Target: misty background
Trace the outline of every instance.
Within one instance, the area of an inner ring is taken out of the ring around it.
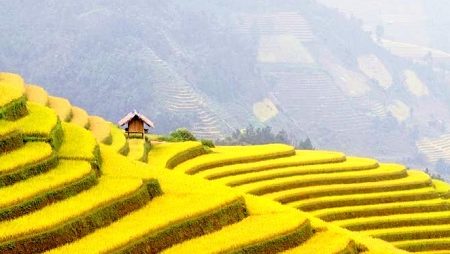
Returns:
[[[244,1],[192,0],[155,0],[117,1],[20,0],[16,1],[0,0],[0,70],[19,73],[30,83],[44,86],[50,93],[70,99],[72,104],[85,108],[90,114],[99,115],[114,122],[135,108],[156,122],[156,133],[164,133],[179,127],[189,127],[197,136],[216,140],[230,135],[235,129],[243,129],[250,124],[261,127],[270,126],[276,131],[285,130],[292,139],[310,137],[314,146],[319,149],[343,151],[351,155],[374,157],[380,160],[404,163],[414,168],[427,169],[449,178],[450,146],[450,2],[434,0],[248,0]]]

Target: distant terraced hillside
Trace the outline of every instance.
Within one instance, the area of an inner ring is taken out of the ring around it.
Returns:
[[[101,118],[90,116],[80,108],[72,106],[67,99],[49,96],[43,89],[26,85],[20,76],[0,72],[0,175],[0,252],[5,253],[152,253],[160,252],[175,253],[216,253],[221,252],[244,253],[274,253],[278,252],[295,253],[404,253],[387,243],[345,230],[292,208],[201,179],[161,169],[182,167],[203,156],[213,156],[211,166],[216,165],[214,153],[210,154],[197,142],[155,144],[148,157],[149,165],[135,161],[139,156],[125,157],[121,154],[139,154],[140,144],[129,144],[121,131]],[[291,147],[283,145],[272,145],[267,147],[231,148],[237,151],[246,151],[242,161],[267,158],[282,158],[296,153]],[[226,159],[226,164],[235,161],[234,154]],[[225,152],[230,148],[216,148]]]

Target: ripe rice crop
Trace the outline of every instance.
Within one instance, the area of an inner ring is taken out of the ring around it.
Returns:
[[[392,243],[395,247],[403,249],[412,252],[421,252],[420,254],[424,251],[430,251],[429,254],[438,254],[442,253],[442,254],[446,253],[444,250],[450,249],[450,237],[443,237],[441,238],[433,239],[429,239],[411,240],[397,241]],[[442,250],[444,251],[442,252],[438,251]]]
[[[91,169],[91,165],[87,162],[81,161],[74,161],[60,160],[57,166],[47,172],[6,187],[0,188],[0,220],[14,218],[42,207],[57,200],[66,198],[92,186],[97,182],[95,172]]]
[[[363,205],[382,203],[398,202],[429,199],[438,198],[439,196],[433,188],[420,188],[422,189],[417,189],[401,191],[384,192],[380,193],[357,194],[337,196],[322,197],[286,203],[293,207],[306,211],[317,210],[327,208],[338,207],[342,206]]]
[[[25,91],[23,79],[19,76],[15,74],[9,73],[0,72],[0,94],[2,95],[0,98],[0,108],[3,107],[12,102],[23,97]]]
[[[356,231],[377,229],[409,226],[428,225],[446,224],[450,224],[450,211],[446,210],[448,211],[444,211],[421,213],[387,215],[375,216],[363,218],[356,218],[344,220],[337,221],[333,221],[333,223],[340,226],[348,229]]]
[[[49,107],[56,111],[57,114],[60,119],[65,122],[70,121],[70,120],[72,116],[72,107],[70,103],[67,99],[62,98],[58,97],[50,96],[48,98],[48,103]]]
[[[188,174],[195,174],[199,172],[210,168],[232,164],[242,163],[276,158],[295,155],[295,151],[293,147],[282,144],[272,144],[268,145],[243,146],[223,147],[217,147],[212,149],[213,153],[199,156],[178,165],[175,169]]]
[[[437,238],[450,237],[450,224],[444,224],[442,225],[431,225],[409,226],[393,228],[386,228],[369,230],[359,231],[361,233],[387,241],[391,242],[394,241],[399,241],[419,239],[426,239]]]
[[[141,139],[129,139],[128,141],[129,151],[127,157],[133,160],[142,161],[145,159],[143,158],[147,156],[147,154],[145,152],[145,140]]]
[[[326,230],[317,232],[309,239],[304,243],[298,247],[287,250],[282,254],[302,254],[325,253],[358,253],[357,247],[354,240],[351,239],[347,236],[337,232],[333,231]]]
[[[431,185],[431,179],[428,175],[421,171],[417,171],[409,170],[407,178],[403,178],[391,180],[348,184],[338,184],[322,185],[309,187],[297,188],[266,194],[264,197],[284,203],[290,202],[303,199],[314,198],[324,196],[330,196],[350,194],[379,192],[411,189],[427,187]]]
[[[249,183],[278,178],[293,176],[315,174],[335,173],[339,172],[350,171],[367,170],[376,168],[380,165],[374,160],[356,159],[351,157],[346,160],[347,161],[334,163],[313,165],[290,167],[280,168],[276,168],[268,170],[259,171],[237,175],[234,175],[222,178],[216,180],[217,182],[231,186],[235,186]],[[265,162],[270,165],[270,161],[265,161],[261,162],[262,165]]]
[[[50,145],[46,143],[40,142],[36,142],[34,143],[27,143],[22,147],[9,153],[4,154],[0,155],[0,162],[1,160],[0,169],[0,175],[4,175],[21,169],[28,166],[50,159],[53,153],[53,151]]]
[[[384,215],[416,213],[422,213],[440,211],[450,210],[450,202],[439,198],[440,199],[420,200],[380,204],[366,205],[356,205],[322,209],[312,212],[312,214],[324,220],[328,221],[341,220],[362,217],[379,216]]]
[[[100,162],[98,147],[97,143],[91,132],[88,131],[83,128],[73,124],[69,123],[62,123],[62,126],[64,134],[64,140],[58,152],[58,157],[63,159],[78,160],[85,160],[99,166]]]
[[[436,190],[441,196],[441,197],[446,198],[450,198],[450,185],[447,183],[443,181],[435,179],[433,179],[432,183]]]
[[[25,90],[24,85],[23,79],[19,76],[15,74],[7,73],[0,73],[0,94],[2,95],[0,98],[0,119],[5,119],[14,120],[19,118],[27,114],[26,103],[26,98],[24,95]]]
[[[236,187],[237,189],[247,193],[256,194],[260,195],[284,190],[294,188],[328,184],[345,183],[358,183],[402,178],[406,176],[406,170],[404,166],[395,164],[382,164],[380,168],[365,170],[345,172],[341,172],[326,174],[322,174],[302,175],[271,179],[242,185]]]
[[[209,253],[245,252],[264,253],[274,253],[288,249],[298,245],[307,240],[312,234],[309,221],[295,213],[273,213],[271,214],[250,216],[238,223],[227,226],[218,231],[178,244],[163,252],[165,254],[187,253],[193,250],[208,250]]]
[[[197,175],[210,180],[236,175],[267,170],[285,168],[289,167],[311,165],[315,164],[334,163],[344,162],[346,158],[344,154],[336,152],[313,151],[305,150],[297,150],[295,155],[281,158],[247,163],[228,165],[209,169],[198,173]],[[371,160],[371,163],[377,164],[376,160]]]
[[[89,117],[87,113],[84,109],[74,106],[72,108],[72,117],[70,122],[84,128],[88,128],[89,126]]]
[[[58,248],[48,252],[47,254],[66,253],[80,253],[87,249],[92,253],[123,252],[134,250],[137,252],[145,250],[151,253],[157,252],[171,245],[208,232],[216,230],[225,225],[239,221],[244,217],[243,205],[243,201],[232,195],[218,197],[213,195],[198,194],[186,192],[182,189],[172,189],[170,188],[161,196],[154,199],[145,206],[112,224],[107,227],[101,228],[93,233],[70,244]],[[202,199],[202,203],[197,201]]]
[[[157,169],[172,168],[185,161],[206,153],[206,151],[200,142],[192,141],[187,141],[185,142],[168,142],[164,143],[154,144],[148,155],[148,164]]]
[[[41,87],[36,85],[26,85],[26,94],[28,101],[29,101],[45,106],[49,105],[48,104],[48,95],[46,91]]]
[[[127,155],[129,151],[129,145],[127,139],[126,139],[124,131],[119,128],[111,123],[110,125],[111,127],[112,144],[110,145],[114,150],[123,155]],[[145,154],[145,160],[146,158],[146,154]]]
[[[12,220],[0,222],[0,251],[8,250],[13,253],[33,253],[42,251],[73,240],[83,236],[93,231],[99,227],[105,226],[127,214],[132,211],[141,207],[149,200],[149,194],[146,186],[138,179],[117,179],[102,177],[97,186],[65,200],[52,204],[34,212],[25,215]],[[14,246],[12,251],[10,245]],[[37,240],[40,244],[36,245]]]
[[[101,143],[109,145],[112,143],[111,128],[110,124],[106,122],[103,118],[96,116],[89,116],[89,128],[92,132],[97,140],[98,143]]]

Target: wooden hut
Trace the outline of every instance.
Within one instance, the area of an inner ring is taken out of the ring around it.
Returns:
[[[154,128],[154,126],[153,122],[143,115],[135,110],[134,111],[129,113],[117,123],[121,126],[122,126],[126,125],[125,132],[126,132],[128,137],[130,137],[130,134],[141,134],[143,139],[146,133],[148,133],[148,128],[144,128],[147,126],[153,128]]]

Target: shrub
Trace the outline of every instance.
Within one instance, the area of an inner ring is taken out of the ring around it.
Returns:
[[[193,141],[197,141],[197,139],[195,137],[188,129],[184,128],[179,128],[169,134],[168,136],[162,137],[161,138],[162,141],[175,142]]]
[[[215,146],[212,140],[202,139],[201,141],[202,145],[207,147],[214,148]]]

